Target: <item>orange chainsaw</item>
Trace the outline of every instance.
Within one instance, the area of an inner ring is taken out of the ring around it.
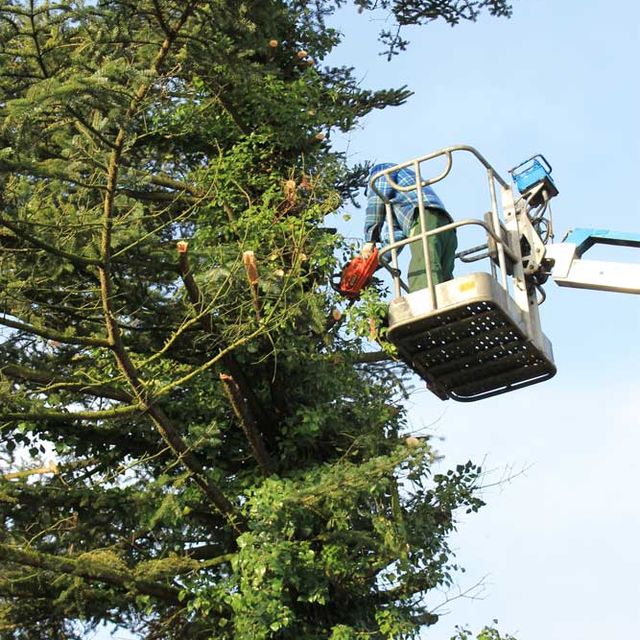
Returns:
[[[372,278],[373,274],[379,266],[378,250],[375,246],[370,256],[366,259],[359,255],[351,259],[341,271],[339,283],[332,283],[335,290],[345,297],[351,300],[357,300],[362,290],[368,286]]]

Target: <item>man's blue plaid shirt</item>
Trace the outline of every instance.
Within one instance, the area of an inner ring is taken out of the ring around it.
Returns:
[[[376,188],[391,202],[393,211],[393,235],[395,242],[409,237],[411,228],[417,219],[418,197],[416,188],[408,192],[396,191],[384,175],[375,182]],[[365,242],[379,242],[382,228],[386,220],[385,202],[372,189],[368,188],[368,198],[366,212],[364,234]],[[416,184],[415,172],[410,168],[403,168],[390,174],[391,179],[400,186],[411,186]],[[430,186],[424,186],[422,190],[425,208],[438,208],[450,219],[442,202]],[[395,166],[391,163],[382,163],[372,167],[369,178],[380,171]]]

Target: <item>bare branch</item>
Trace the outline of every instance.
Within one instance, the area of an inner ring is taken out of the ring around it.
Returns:
[[[6,473],[2,475],[3,480],[10,480],[28,478],[34,475],[45,475],[51,473],[56,475],[60,472],[57,465],[54,461],[50,461],[48,465],[42,467],[26,469],[18,471]]]
[[[160,6],[158,0],[153,0],[154,12],[163,31],[167,36],[171,36],[171,31],[165,20]]]
[[[262,436],[259,431],[254,417],[251,413],[247,403],[234,379],[230,376],[225,374],[220,374],[220,378],[223,383],[225,390],[227,396],[250,445],[253,455],[265,476],[273,474],[275,470],[274,465],[266,449]]]

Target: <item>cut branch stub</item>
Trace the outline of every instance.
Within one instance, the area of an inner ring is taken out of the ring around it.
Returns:
[[[257,320],[260,321],[261,317],[261,312],[258,294],[258,286],[259,278],[256,259],[253,251],[245,251],[242,256],[243,262],[251,290],[253,304],[255,311]]]

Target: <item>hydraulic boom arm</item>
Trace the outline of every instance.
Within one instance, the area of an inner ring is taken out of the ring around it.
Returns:
[[[618,262],[584,259],[583,255],[593,246],[599,244],[640,248],[640,234],[627,233],[596,229],[575,229],[568,234],[562,243],[547,245],[544,257],[552,261],[551,276],[558,285],[567,287],[640,294],[640,263]]]

